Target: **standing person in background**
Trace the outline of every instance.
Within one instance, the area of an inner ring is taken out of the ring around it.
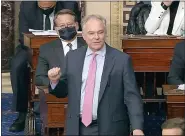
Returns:
[[[152,8],[148,18],[147,19],[145,23],[145,28],[148,34],[165,35],[182,35],[182,31],[185,30],[184,26],[185,6],[185,2],[183,1],[165,0],[161,2],[157,2],[151,1]]]

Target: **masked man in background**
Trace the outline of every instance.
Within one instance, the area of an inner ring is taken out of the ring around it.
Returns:
[[[19,40],[20,44],[16,47],[15,52],[15,54],[11,62],[10,75],[13,93],[12,108],[12,110],[18,112],[18,116],[17,118],[10,127],[8,131],[14,132],[18,132],[24,130],[26,114],[27,113],[28,101],[28,93],[30,82],[30,70],[28,67],[28,63],[31,63],[31,53],[30,49],[26,46],[24,45],[23,34],[24,33],[28,33],[29,29],[42,30],[53,30],[53,21],[55,13],[56,13],[60,10],[65,9],[70,9],[79,15],[78,3],[74,1],[43,1],[37,0],[39,1],[22,1],[20,5],[19,20]],[[80,17],[78,17],[78,21],[80,21]]]
[[[60,38],[49,43],[45,44],[40,47],[40,52],[38,60],[38,63],[36,71],[35,84],[38,86],[49,86],[50,84],[50,82],[48,78],[48,70],[54,67],[59,67],[62,69],[64,69],[65,54],[66,55],[68,51],[74,50],[86,44],[82,37],[77,37],[77,31],[79,28],[79,27],[75,13],[70,10],[66,9],[60,11],[55,15],[54,20],[54,26]]]

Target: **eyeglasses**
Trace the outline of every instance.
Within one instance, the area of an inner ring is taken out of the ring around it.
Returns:
[[[56,26],[55,28],[59,30],[60,29],[62,29],[68,27],[74,27],[74,24],[68,24],[66,25]]]

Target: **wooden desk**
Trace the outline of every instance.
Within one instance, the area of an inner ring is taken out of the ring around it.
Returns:
[[[122,39],[122,46],[123,52],[125,52],[131,56],[135,72],[167,72],[169,71],[170,65],[172,58],[174,50],[175,45],[179,42],[185,40],[185,37],[163,36],[154,36],[156,37],[150,36],[123,36]],[[159,101],[165,101],[165,99],[164,98],[156,99],[155,92],[152,94],[154,94],[154,98],[150,99],[145,98],[146,86],[146,74],[144,73],[144,85],[143,89],[144,101],[152,102]],[[154,90],[156,90],[156,80],[155,73],[154,74]]]
[[[37,65],[39,53],[39,50],[40,46],[44,44],[52,41],[57,39],[59,37],[55,36],[36,36],[32,34],[24,34],[24,44],[32,49],[32,61],[33,69],[35,70]]]
[[[167,72],[169,71],[170,63],[172,58],[175,45],[179,42],[185,40],[185,37],[163,37],[155,36],[157,37],[147,36],[123,36],[122,41],[122,47],[123,51],[130,55],[132,58],[134,68],[135,72]]]
[[[185,115],[185,92],[183,91],[176,90],[177,86],[168,85],[164,85],[166,86],[163,86],[163,89],[165,93],[164,93],[166,97],[167,101],[166,100],[167,106],[167,117],[168,119],[178,117],[183,117],[184,119]]]
[[[48,93],[44,93],[47,91],[44,91],[49,89],[46,87],[39,87],[39,91],[40,109],[40,114],[42,125],[42,133],[43,135],[47,135],[52,134],[49,132],[49,128],[64,128],[65,126],[65,120],[67,104],[67,98],[61,99],[54,96]],[[58,132],[55,132],[59,134],[60,133],[59,129]],[[63,134],[64,132],[64,131],[62,132]]]

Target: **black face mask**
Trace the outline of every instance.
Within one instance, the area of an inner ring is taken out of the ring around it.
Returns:
[[[77,35],[77,32],[75,27],[66,27],[64,28],[63,28],[59,30],[58,30],[60,38],[66,41],[70,41],[71,40]]]
[[[40,8],[43,13],[43,14],[48,15],[49,15],[53,12],[54,8],[53,6],[52,8],[44,9]]]

